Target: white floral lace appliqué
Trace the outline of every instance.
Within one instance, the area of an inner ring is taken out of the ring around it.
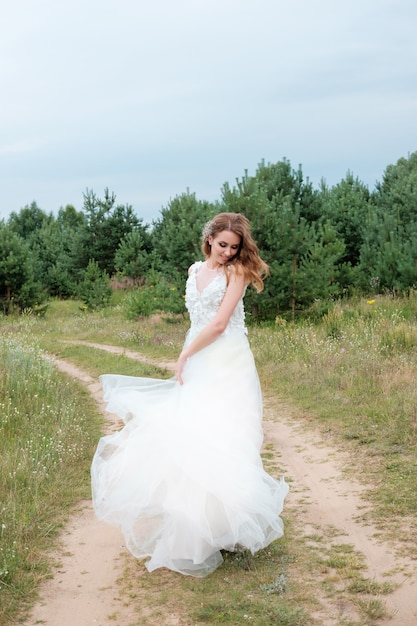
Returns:
[[[193,265],[187,281],[185,303],[190,316],[191,326],[190,331],[194,336],[204,328],[209,322],[213,320],[223,299],[226,289],[226,276],[222,273],[218,273],[208,285],[200,292],[197,286],[196,275],[203,262],[198,262]],[[224,334],[239,330],[246,334],[245,317],[243,302],[243,297],[235,307]]]

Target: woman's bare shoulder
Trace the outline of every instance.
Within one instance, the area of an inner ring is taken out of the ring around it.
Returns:
[[[241,263],[237,262],[227,266],[227,272],[228,270],[230,276],[242,276],[244,275],[243,266]]]
[[[202,262],[200,261],[195,261],[190,267],[189,265],[188,271],[188,275],[189,275],[200,266]]]
[[[229,275],[229,280],[232,280],[232,282],[236,282],[245,281],[245,275],[242,264],[240,263],[235,263],[228,266],[227,267],[227,271]]]

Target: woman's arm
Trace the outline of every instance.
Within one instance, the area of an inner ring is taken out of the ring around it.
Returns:
[[[223,300],[215,317],[199,334],[192,342],[183,349],[177,361],[175,369],[175,375],[180,384],[183,384],[182,373],[183,368],[187,359],[214,341],[219,336],[223,333],[237,304],[242,297],[245,289],[245,283],[243,273],[237,273],[233,267],[227,288]]]

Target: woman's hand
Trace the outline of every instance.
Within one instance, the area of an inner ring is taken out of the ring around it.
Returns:
[[[185,364],[187,360],[187,357],[182,354],[181,354],[178,359],[176,363],[174,371],[175,373],[175,377],[180,384],[183,385],[184,383],[182,376],[182,374]]]

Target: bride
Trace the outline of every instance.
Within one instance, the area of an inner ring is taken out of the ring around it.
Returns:
[[[260,292],[269,269],[260,257],[250,232],[250,224],[242,214],[221,213],[204,226],[202,245],[205,261],[198,261],[191,266],[186,286],[186,302],[191,324],[172,379],[162,380],[115,375],[100,376],[108,411],[118,414],[126,422],[123,430],[100,439],[91,468],[93,505],[98,518],[120,527],[128,548],[137,558],[148,558],[146,566],[150,572],[162,566],[183,574],[201,577],[210,573],[222,563],[221,550],[247,549],[254,553],[283,535],[283,524],[280,516],[288,487],[283,478],[278,482],[264,471],[260,454],[262,439],[262,399],[259,381],[245,326],[243,299],[247,286],[252,285]]]

